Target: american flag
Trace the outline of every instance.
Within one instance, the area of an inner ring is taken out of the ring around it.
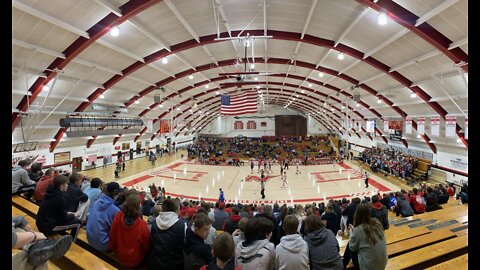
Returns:
[[[233,96],[225,95],[221,95],[221,115],[236,115],[252,113],[257,113],[257,94],[255,90],[248,90],[240,94]]]

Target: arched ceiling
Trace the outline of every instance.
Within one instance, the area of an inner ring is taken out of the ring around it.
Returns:
[[[394,119],[424,116],[457,116],[457,138],[437,138],[433,142],[427,134],[418,139],[413,135],[408,140],[424,142],[436,153],[435,143],[468,148],[468,141],[463,138],[463,119],[468,113],[468,0],[391,1],[387,0],[305,0],[299,1],[277,0],[198,0],[194,1],[182,0],[151,1],[145,0],[44,0],[40,1],[12,0],[12,142],[22,141],[22,133],[28,133],[29,139],[51,143],[51,152],[60,143],[72,140],[63,136],[65,130],[58,127],[58,120],[69,113],[92,113],[92,104],[121,106],[128,109],[127,115],[154,119],[154,123],[172,114],[183,126],[179,126],[176,135],[192,133],[186,126],[196,127],[195,133],[215,118],[219,107],[218,94],[234,90],[236,80],[219,74],[244,70],[233,64],[237,58],[243,58],[247,48],[248,63],[255,63],[255,71],[270,74],[242,84],[244,88],[256,87],[259,91],[259,109],[266,110],[272,106],[284,106],[312,116],[330,130],[342,132],[341,123],[347,109],[353,111],[347,116],[356,119]],[[135,136],[135,140],[147,135],[145,127],[138,135],[101,136],[113,142]],[[227,37],[270,36],[266,39],[255,39],[249,47],[244,47],[243,41]],[[70,143],[89,146],[96,142],[97,137],[87,137]],[[387,25],[378,25],[379,13],[387,14]],[[351,98],[357,90],[362,100],[356,105]],[[109,32],[115,26],[120,27],[119,36],[111,36]],[[161,94],[164,101],[160,103],[153,102],[154,94]],[[339,52],[344,54],[344,60],[338,60]],[[45,85],[50,87],[50,91],[43,91]],[[334,111],[324,110],[325,104]]]

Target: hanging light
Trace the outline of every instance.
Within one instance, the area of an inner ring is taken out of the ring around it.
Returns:
[[[361,105],[358,103],[356,103],[356,107],[359,107]]]
[[[302,95],[304,93],[306,92],[303,90],[301,90]]]
[[[45,85],[42,87],[42,91],[48,92],[50,90],[49,86]]]
[[[163,58],[162,59],[162,64],[167,64],[168,63],[168,59],[165,57]]]
[[[219,91],[216,91],[215,94],[218,95],[219,93]]]
[[[119,35],[119,28],[118,26],[114,26],[110,31],[110,35],[114,37],[120,36]]]
[[[187,77],[191,80],[195,77],[192,75],[190,75]]]
[[[341,52],[337,55],[337,59],[339,60],[343,60],[344,58],[344,54],[345,53]]]
[[[254,77],[254,80],[257,81],[258,81],[258,77]]]
[[[309,82],[308,87],[312,87],[312,84],[310,83]]]
[[[324,73],[323,72],[319,72],[318,75],[320,78],[324,77]]]
[[[137,100],[133,103],[138,104],[139,104],[139,101]]]
[[[255,87],[258,89],[261,87],[258,85]]]
[[[99,97],[102,99],[106,98],[105,97],[102,93]]]
[[[378,16],[378,24],[381,25],[386,25],[387,23],[387,17],[385,13],[380,13]]]
[[[209,84],[206,84],[205,87],[207,90],[209,88]]]
[[[249,65],[251,66],[250,67],[251,69],[255,69],[255,64],[253,63]]]
[[[413,93],[409,96],[412,98],[413,98],[417,97],[417,94],[415,93]]]

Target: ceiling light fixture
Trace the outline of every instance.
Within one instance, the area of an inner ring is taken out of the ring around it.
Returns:
[[[49,89],[49,86],[45,85],[42,87],[42,91],[47,91],[45,92],[49,91],[50,87]]]
[[[409,96],[412,98],[413,98],[417,97],[417,94],[415,93],[413,93]]]
[[[419,139],[422,137],[419,135],[415,136]]]
[[[385,13],[380,13],[378,16],[378,24],[381,25],[386,25],[387,23],[387,17]]]
[[[323,72],[319,72],[318,75],[320,77],[324,77],[324,73]]]
[[[254,80],[257,81],[258,81],[258,77],[254,77]]]
[[[312,84],[310,83],[309,82],[308,87],[312,87]]]
[[[165,57],[163,58],[162,59],[162,64],[167,64],[168,63],[168,59]]]
[[[255,64],[252,63],[250,66],[251,69],[255,69]]]
[[[209,84],[206,84],[205,87],[207,90],[209,88]]]
[[[338,53],[337,58],[339,60],[343,60],[344,58],[344,54],[345,53],[342,52]]]
[[[102,99],[106,98],[105,97],[102,93],[99,97]]]
[[[303,90],[301,90],[302,95],[304,93],[306,92]]]
[[[193,75],[189,75],[188,79],[189,78],[191,80],[195,77]]]
[[[358,103],[356,103],[356,107],[359,107],[361,105]]]
[[[119,28],[118,26],[114,26],[110,31],[110,35],[114,37],[120,36],[119,35]]]
[[[139,104],[139,101],[137,100],[133,103],[138,104]]]
[[[258,85],[255,87],[258,89],[261,87]]]

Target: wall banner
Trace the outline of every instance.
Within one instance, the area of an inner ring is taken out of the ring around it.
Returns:
[[[438,116],[437,116],[429,118],[431,119],[431,135],[434,136],[439,136],[440,124],[440,117]]]
[[[425,133],[425,117],[419,117],[417,120],[417,134],[422,135],[426,134]]]
[[[406,134],[411,134],[412,132],[412,119],[411,117],[407,117],[406,120],[406,125],[405,130]]]
[[[388,120],[384,120],[384,132],[388,132],[389,130],[389,121]]]
[[[456,136],[455,132],[456,128],[456,116],[446,116],[445,131],[445,136],[448,137],[454,137]]]

